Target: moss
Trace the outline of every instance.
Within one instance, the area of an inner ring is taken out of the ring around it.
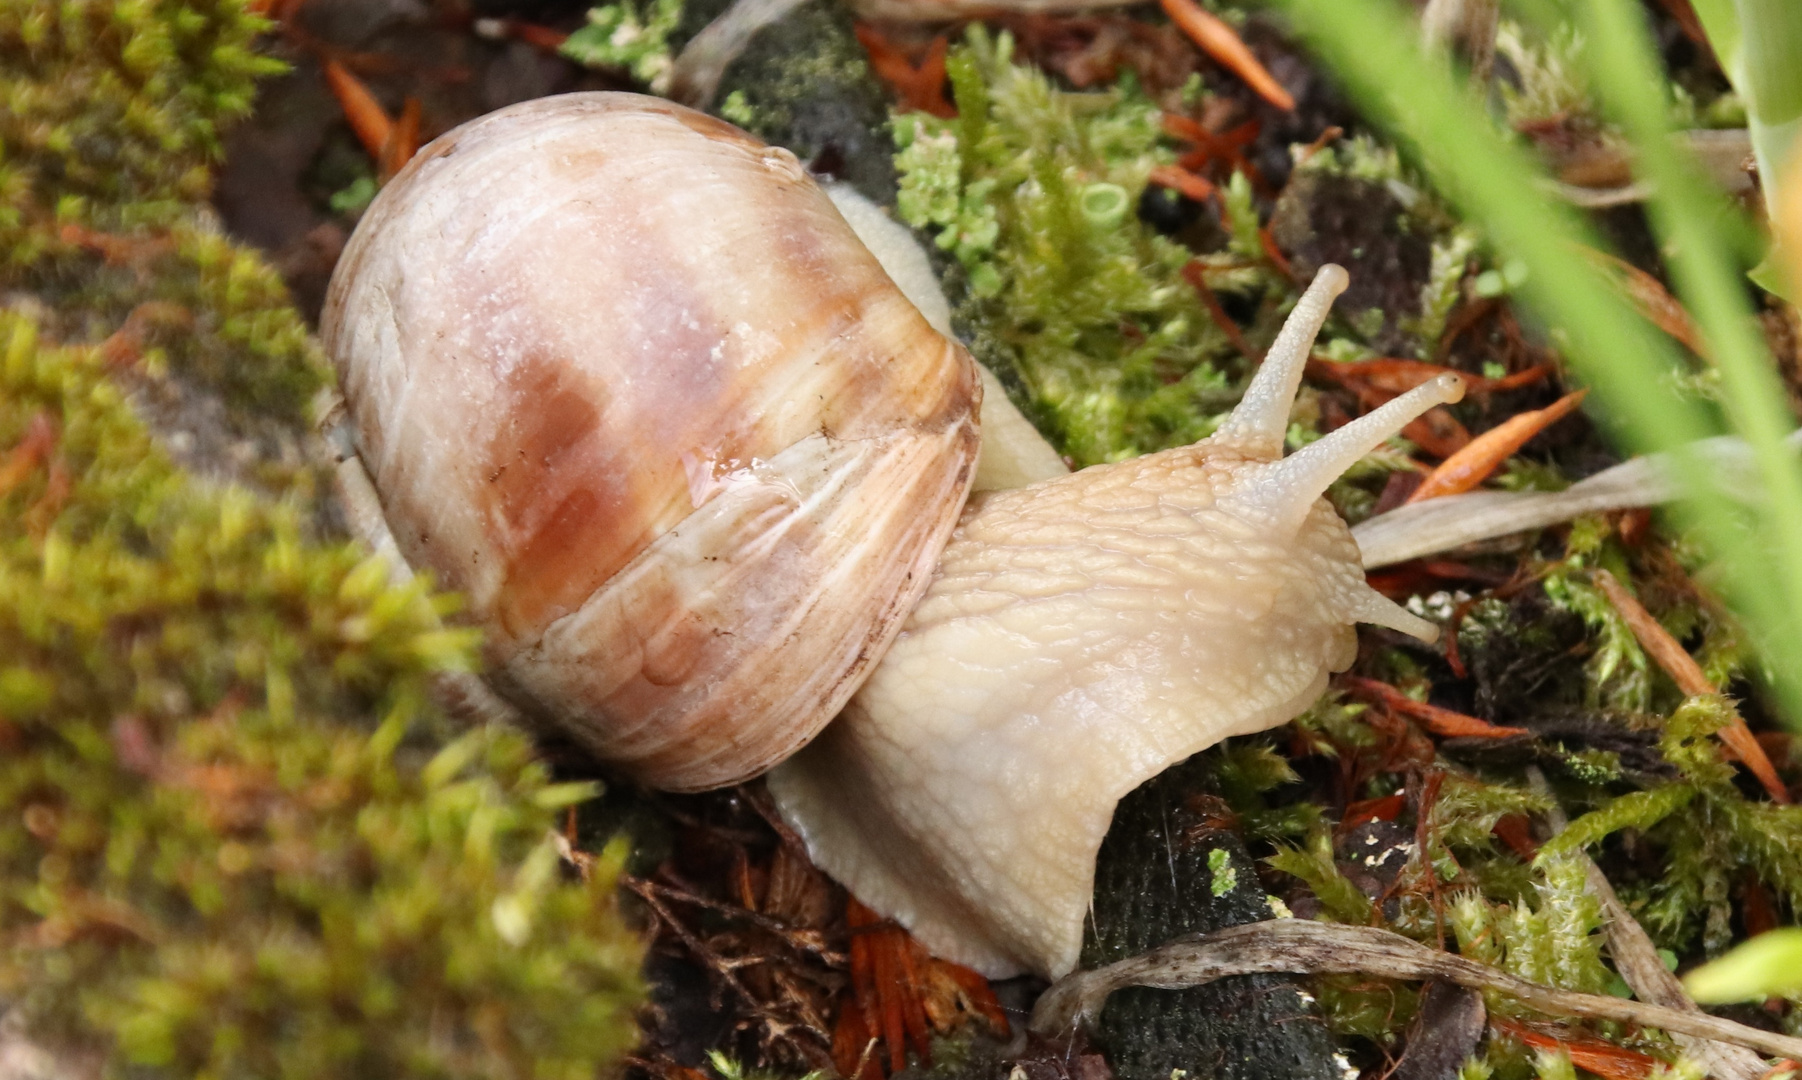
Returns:
[[[979,357],[1023,385],[1034,411],[1059,447],[1080,464],[1111,460],[1193,441],[1209,433],[1238,394],[1231,379],[1241,365],[1180,272],[1194,255],[1117,208],[1136,205],[1152,168],[1174,158],[1160,142],[1159,110],[1129,79],[1105,94],[1057,91],[1040,71],[1011,62],[1012,38],[973,28],[947,60],[960,117],[947,121],[915,113],[896,116],[897,166],[902,175],[898,209],[904,220],[932,235],[940,248],[956,257],[964,287],[960,311]]]
[[[104,1055],[108,1074],[140,1076],[591,1076],[630,1044],[640,948],[612,904],[620,850],[572,870],[550,830],[589,787],[553,784],[517,732],[452,732],[427,704],[434,673],[474,663],[472,634],[442,626],[454,603],[423,585],[390,586],[385,565],[330,537],[317,517],[317,477],[303,457],[265,462],[254,489],[184,470],[144,421],[153,416],[166,443],[210,416],[229,437],[299,436],[308,397],[327,378],[315,348],[268,265],[211,230],[201,206],[220,122],[248,107],[251,76],[270,67],[248,50],[257,25],[237,4],[75,3],[0,6],[1,79],[15,108],[0,116],[6,171],[1,279],[14,310],[0,312],[0,836],[0,997],[32,1039]]]
[[[588,792],[550,784],[519,734],[475,731],[439,748],[424,702],[431,671],[471,663],[470,634],[441,628],[445,599],[388,585],[385,566],[345,545],[307,542],[297,506],[191,480],[162,456],[106,377],[99,349],[41,346],[31,320],[2,316],[0,446],[27,444],[34,426],[56,431],[53,449],[5,495],[0,571],[0,729],[8,748],[0,780],[0,989],[50,1042],[110,1046],[114,1061],[155,1075],[308,1076],[337,1071],[400,1075],[488,1075],[515,1057],[545,1075],[580,1075],[627,1045],[638,947],[613,914],[607,869],[565,885],[548,834],[558,810]]]
[[[1587,581],[1591,568],[1606,568],[1624,580],[1630,577],[1611,523],[1601,516],[1579,519],[1571,528],[1564,561],[1546,577],[1544,587],[1547,597],[1558,607],[1581,616],[1598,640],[1587,666],[1589,705],[1644,714],[1652,708],[1651,663],[1627,623],[1597,587]]]
[[[640,82],[654,87],[659,85],[672,63],[670,36],[680,22],[683,11],[683,0],[650,0],[642,6],[623,1],[599,6],[587,12],[587,24],[568,36],[561,50],[565,57],[587,66],[622,68]]]
[[[13,2],[0,9],[0,136],[0,288],[29,294],[39,302],[54,334],[69,341],[110,336],[109,358],[146,397],[147,414],[163,432],[219,450],[224,443],[252,443],[251,466],[239,476],[278,485],[294,479],[309,400],[331,378],[277,274],[257,254],[222,237],[204,206],[224,124],[249,110],[255,77],[282,69],[279,63],[254,53],[254,34],[266,24],[236,3]],[[232,454],[196,454],[222,463]]]
[[[210,188],[207,164],[219,156],[221,124],[250,110],[254,78],[280,70],[279,64],[254,52],[252,36],[266,24],[232,0],[147,0],[72,0],[62,3],[9,0],[0,9],[0,183],[6,209],[0,213],[0,243],[9,262],[31,261],[37,241],[19,232],[31,219],[55,214],[110,231],[170,224]]]
[[[818,171],[849,184],[880,205],[892,204],[896,194],[891,142],[887,129],[888,101],[853,30],[853,13],[839,5],[804,4],[753,35],[743,51],[723,72],[717,96],[719,114],[770,143],[788,148]],[[727,6],[722,0],[689,0],[682,29],[693,34]]]

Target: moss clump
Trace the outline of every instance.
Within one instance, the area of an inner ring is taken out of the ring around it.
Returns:
[[[60,3],[7,0],[0,8],[0,193],[5,193],[0,229],[11,262],[34,256],[29,240],[21,250],[18,232],[30,219],[58,213],[66,220],[83,216],[97,228],[118,229],[171,223],[211,187],[206,162],[218,156],[220,124],[250,110],[255,77],[281,70],[277,62],[254,53],[253,37],[266,24],[232,0],[148,0],[72,0]]]
[[[1009,34],[992,39],[976,26],[948,60],[959,117],[944,121],[916,112],[895,117],[900,215],[955,257],[968,281],[960,311],[981,359],[1021,380],[1044,428],[1079,465],[1123,458],[1205,437],[1237,395],[1227,374],[1237,368],[1229,342],[1213,325],[1181,271],[1193,253],[1144,226],[1134,212],[1151,169],[1174,158],[1160,143],[1159,110],[1130,80],[1106,94],[1058,92],[1040,71],[1012,64]]]
[[[330,376],[278,276],[260,257],[220,237],[203,205],[224,124],[249,110],[256,76],[280,70],[281,64],[254,53],[254,36],[266,23],[244,11],[242,3],[14,2],[0,5],[0,227],[0,287],[33,295],[59,338],[92,339],[114,333],[108,358],[135,379],[159,428],[202,442],[251,441],[261,463],[285,460],[291,475],[309,398]],[[292,478],[248,471],[239,474],[275,483]]]
[[[108,1074],[148,1077],[591,1077],[632,1040],[641,948],[612,903],[618,853],[569,869],[551,832],[560,811],[590,794],[587,786],[552,784],[522,735],[499,731],[450,734],[427,704],[433,674],[475,662],[472,635],[441,625],[452,603],[421,585],[393,587],[383,564],[323,532],[314,471],[297,449],[307,396],[327,379],[317,352],[268,265],[210,229],[202,198],[220,121],[248,106],[251,76],[269,66],[248,51],[257,25],[239,4],[75,3],[0,6],[0,60],[11,108],[0,114],[4,154],[0,334],[0,1005],[46,1048],[104,1054]],[[287,440],[291,455],[245,471],[222,457],[233,445]],[[182,444],[213,476],[250,476],[256,489],[195,476],[165,452]]]
[[[439,749],[420,724],[430,672],[470,662],[469,635],[440,627],[444,600],[387,584],[385,567],[345,545],[308,542],[295,506],[193,481],[162,457],[105,376],[99,349],[42,347],[29,319],[0,316],[0,446],[14,447],[0,522],[0,739],[8,747],[0,778],[0,995],[20,1004],[42,1037],[111,1048],[115,1062],[170,1076],[584,1075],[628,1043],[638,947],[612,911],[610,872],[565,885],[548,835],[556,810],[586,796],[586,788],[550,785],[522,736],[478,731]]]
[[[720,115],[769,143],[788,148],[817,170],[848,184],[879,204],[892,204],[896,193],[891,140],[887,129],[888,101],[854,32],[853,14],[841,5],[803,4],[752,35],[742,51],[722,72],[714,107]],[[687,0],[678,38],[691,38],[729,7],[725,0]]]
[[[661,83],[673,61],[670,37],[681,21],[684,0],[648,0],[641,15],[638,5],[623,1],[592,8],[587,14],[587,24],[570,35],[560,50],[564,56],[586,66],[624,69],[640,82],[661,89]]]

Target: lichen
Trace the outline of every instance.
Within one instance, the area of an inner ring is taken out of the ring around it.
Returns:
[[[235,3],[113,3],[93,1],[0,8],[0,145],[4,145],[0,337],[0,775],[0,999],[26,1035],[48,1047],[103,1054],[109,1076],[591,1076],[630,1044],[641,947],[613,906],[619,848],[575,871],[562,858],[552,826],[590,787],[553,784],[521,733],[455,730],[429,704],[433,675],[475,663],[473,634],[442,624],[456,604],[423,584],[391,586],[385,565],[332,535],[320,513],[318,472],[304,455],[247,471],[190,472],[174,459],[181,425],[213,407],[239,435],[298,434],[325,368],[268,264],[214,231],[202,204],[222,122],[249,106],[251,77],[272,67],[251,51],[259,23]]]

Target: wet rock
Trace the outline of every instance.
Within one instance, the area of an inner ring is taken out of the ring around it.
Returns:
[[[1123,799],[1099,855],[1092,920],[1085,939],[1081,966],[1092,967],[1136,955],[1175,938],[1271,918],[1274,912],[1242,840],[1212,810],[1210,766],[1203,756],[1173,768]],[[1238,976],[1187,990],[1129,988],[1114,992],[1103,1012],[1096,1035],[1121,1080],[1167,1080],[1177,1069],[1193,1080],[1340,1080],[1344,1071],[1335,1044],[1299,979],[1285,975]]]

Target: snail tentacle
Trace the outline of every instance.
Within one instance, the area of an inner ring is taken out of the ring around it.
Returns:
[[[1259,471],[1254,478],[1226,498],[1236,508],[1268,520],[1279,529],[1298,529],[1317,499],[1344,471],[1431,408],[1461,400],[1466,386],[1462,378],[1448,373],[1434,378]]]
[[[1344,269],[1334,263],[1323,266],[1294,308],[1238,405],[1213,436],[1212,442],[1217,446],[1234,448],[1247,457],[1271,461],[1281,457],[1292,406],[1311,350],[1337,296],[1344,291],[1350,279]]]

